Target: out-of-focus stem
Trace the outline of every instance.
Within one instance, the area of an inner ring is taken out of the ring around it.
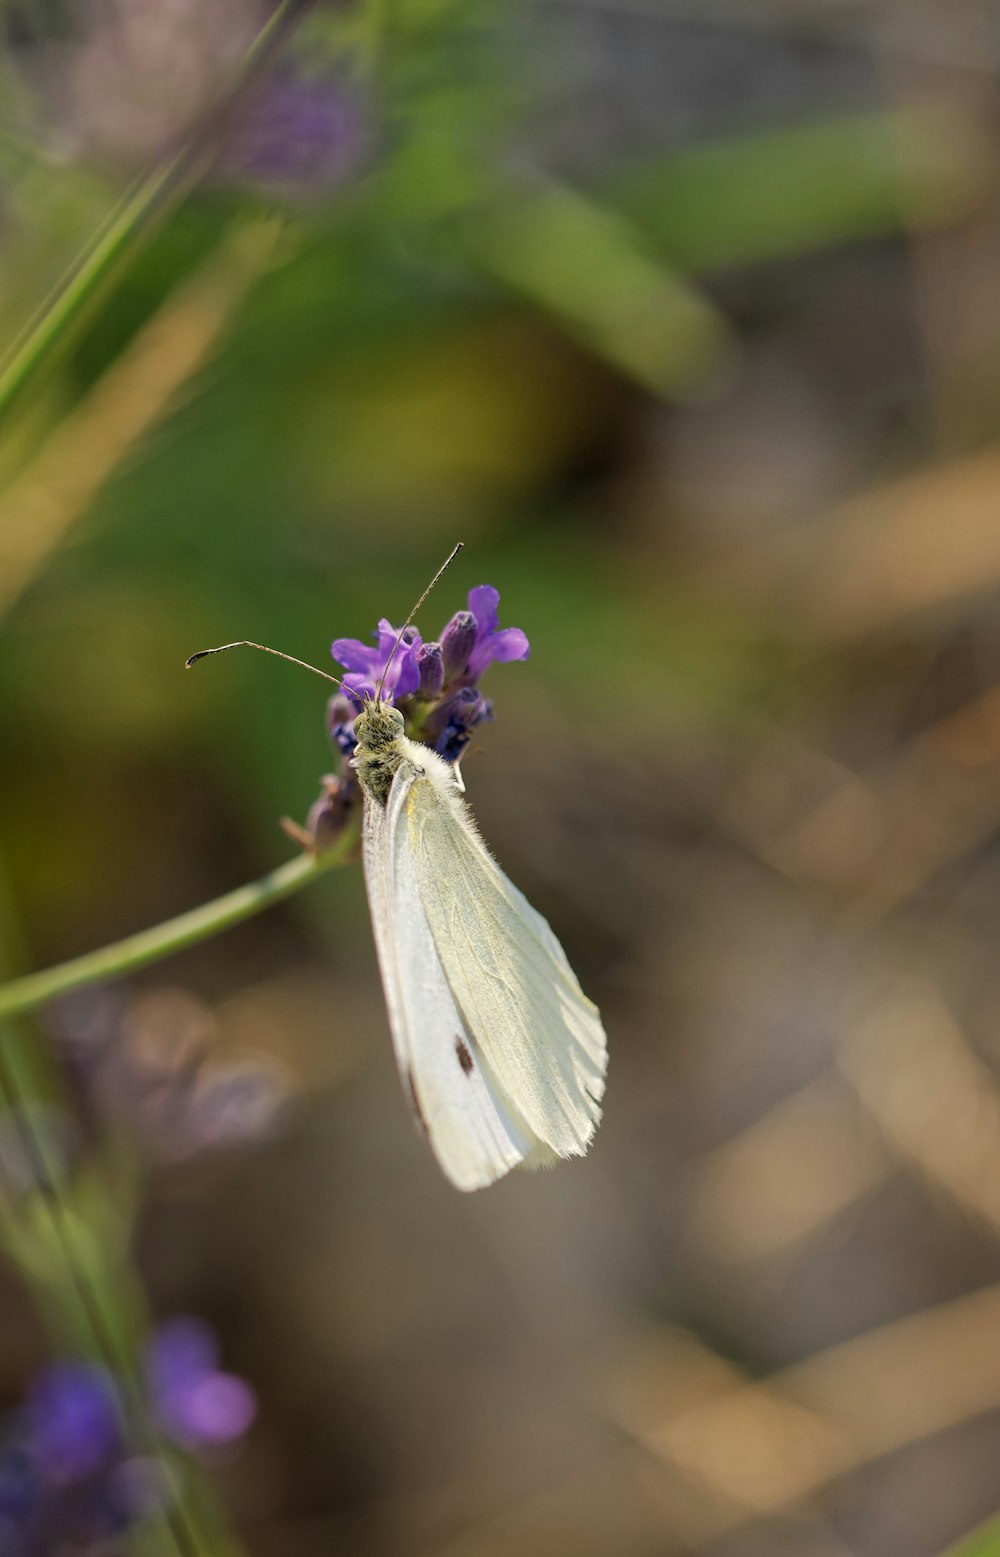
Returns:
[[[274,258],[282,230],[279,222],[263,220],[231,229],[199,269],[171,293],[85,396],[58,422],[34,456],[0,496],[0,615],[6,612],[33,580],[74,522],[86,512],[94,497],[202,366],[234,312]]]
[[[62,993],[124,974],[200,942],[248,918],[297,891],[332,868],[344,864],[351,857],[357,841],[357,825],[349,825],[334,845],[320,855],[301,855],[257,880],[159,925],[39,973],[13,980],[0,988],[0,1019],[32,1009]]]
[[[85,314],[97,302],[159,222],[174,210],[207,170],[217,149],[219,134],[236,103],[269,64],[292,29],[310,7],[313,0],[283,0],[243,54],[236,77],[225,96],[196,124],[180,150],[160,161],[133,186],[28,325],[0,369],[0,420],[7,413],[17,396]]]

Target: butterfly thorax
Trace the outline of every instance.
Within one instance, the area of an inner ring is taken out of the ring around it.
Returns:
[[[364,790],[381,805],[385,806],[395,775],[405,757],[399,742],[404,730],[403,715],[385,702],[366,699],[362,711],[354,722],[354,733],[358,744],[352,762]]]

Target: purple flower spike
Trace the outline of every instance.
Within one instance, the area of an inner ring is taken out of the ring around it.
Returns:
[[[256,1399],[248,1383],[219,1369],[216,1337],[208,1325],[193,1316],[174,1319],[159,1328],[148,1349],[147,1362],[151,1393],[162,1427],[174,1440],[195,1452],[229,1444],[244,1434],[256,1416]]]
[[[53,1485],[65,1485],[84,1480],[109,1463],[120,1447],[120,1426],[113,1386],[107,1374],[99,1366],[82,1363],[61,1363],[44,1370],[33,1383],[27,1406],[28,1432],[32,1455],[46,1481]]]
[[[521,629],[499,627],[499,592],[484,584],[469,591],[467,608],[454,613],[437,642],[424,643],[414,626],[408,625],[396,649],[396,631],[385,618],[379,624],[375,646],[350,639],[337,639],[332,646],[333,656],[346,669],[343,694],[328,704],[328,731],[342,758],[341,772],[354,800],[359,795],[352,760],[355,750],[354,724],[362,696],[372,697],[381,682],[384,697],[403,714],[405,735],[430,746],[451,764],[458,762],[476,726],[493,718],[492,705],[479,694],[478,680],[491,663],[526,659],[530,651],[527,637]]]
[[[475,618],[476,632],[475,642],[469,655],[466,674],[473,681],[477,680],[491,662],[503,663],[526,659],[531,651],[526,635],[520,628],[500,629],[498,623],[499,592],[493,586],[483,585],[470,590],[468,597],[469,609]]]
[[[400,631],[383,618],[379,623],[376,649],[352,639],[336,639],[331,650],[334,659],[345,669],[344,686],[360,696],[374,697],[377,685],[384,679],[382,693],[384,700],[395,701],[416,691],[420,682],[420,673],[416,658],[416,652],[422,641],[416,628],[408,625],[397,650],[395,646]]]

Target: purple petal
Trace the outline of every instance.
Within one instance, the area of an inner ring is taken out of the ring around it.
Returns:
[[[476,619],[479,638],[496,630],[498,623],[499,592],[492,586],[483,585],[473,588],[468,595],[468,607]]]
[[[346,671],[370,676],[376,674],[382,662],[378,650],[355,640],[342,638],[334,640],[331,649],[332,656]]]
[[[386,680],[386,687],[390,689],[396,699],[412,694],[418,689],[420,682],[420,669],[412,649],[401,645],[389,670]]]
[[[503,663],[526,659],[530,653],[530,646],[525,633],[520,628],[507,628],[493,633],[488,641],[493,661]]]
[[[493,661],[504,662],[526,658],[529,653],[529,645],[525,633],[517,628],[498,630],[478,640],[468,662],[468,675],[473,680],[477,680]]]
[[[359,673],[346,675],[343,679],[343,686],[345,693],[353,693],[354,712],[352,718],[357,714],[362,699],[374,696],[376,681],[374,676]]]
[[[406,650],[414,651],[423,643],[418,629],[410,623],[401,629],[395,627],[384,617],[378,623],[378,653],[380,665],[384,665],[395,648],[397,640],[401,640],[398,653],[402,653]]]
[[[400,641],[400,630],[384,618],[379,621],[378,635],[379,639],[377,681],[383,681],[383,691],[393,698],[400,698],[416,691],[420,680],[419,666],[415,663],[415,652],[422,640],[416,627],[408,626],[403,630],[404,635]]]

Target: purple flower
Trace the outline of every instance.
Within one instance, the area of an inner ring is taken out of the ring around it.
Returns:
[[[232,1147],[259,1140],[270,1132],[287,1097],[288,1088],[282,1071],[274,1063],[251,1059],[223,1061],[204,1067],[191,1099],[188,1129],[194,1147]]]
[[[146,1155],[161,1161],[178,1162],[204,1150],[244,1146],[272,1131],[289,1088],[277,1066],[247,1054],[223,1063],[209,1058],[217,1033],[217,1017],[207,1004],[183,989],[153,989],[130,1000],[100,1043],[95,1039],[81,1048],[69,1047],[77,1083],[94,1127],[107,1117]],[[326,781],[322,798],[323,816],[313,817],[317,846],[327,846],[348,814],[347,780],[338,776]],[[21,1182],[15,1172],[19,1163],[0,1123],[0,1191]],[[59,1140],[53,1126],[41,1137],[52,1160]]]
[[[314,188],[334,186],[352,172],[362,158],[369,136],[360,98],[346,83],[329,75],[306,77],[286,66],[279,72],[273,72],[257,87],[227,131],[220,158],[222,170],[253,175],[268,181]]]
[[[0,1418],[0,1552],[3,1557],[86,1557],[123,1552],[128,1530],[171,1505],[173,1494],[163,1463],[155,1454],[138,1455],[129,1443],[119,1401],[125,1382],[97,1364],[67,1359],[43,1369],[30,1384],[25,1407]],[[247,1383],[219,1369],[217,1344],[210,1327],[191,1317],[170,1321],[154,1333],[147,1347],[147,1408],[163,1433],[190,1451],[204,1453],[239,1438],[254,1417],[256,1403]]]
[[[352,639],[336,639],[331,651],[335,660],[345,669],[344,686],[358,695],[358,701],[363,695],[374,698],[376,689],[384,676],[383,697],[390,701],[396,701],[415,692],[420,685],[420,671],[416,659],[416,650],[422,641],[416,627],[406,626],[402,640],[396,648],[399,631],[384,618],[379,622],[376,649]]]
[[[245,1433],[256,1415],[256,1398],[247,1382],[218,1368],[218,1344],[210,1326],[195,1317],[179,1317],[160,1326],[147,1350],[147,1371],[152,1402],[165,1432],[180,1444],[195,1452],[209,1450],[231,1443]]]
[[[27,1404],[28,1433],[32,1456],[46,1481],[57,1486],[76,1483],[94,1475],[112,1460],[120,1448],[121,1431],[114,1389],[108,1374],[96,1365],[72,1362],[58,1363],[40,1373],[32,1385]]]
[[[352,639],[337,639],[332,646],[333,657],[345,668],[345,693],[333,698],[328,706],[328,731],[348,766],[356,745],[353,730],[356,707],[350,699],[373,695],[384,676],[383,695],[404,713],[408,735],[431,746],[450,763],[458,762],[475,726],[493,717],[492,704],[480,695],[476,683],[491,663],[526,659],[531,649],[522,629],[499,627],[499,593],[493,586],[483,584],[469,591],[467,608],[454,614],[437,641],[423,642],[418,631],[409,624],[396,651],[397,632],[386,619],[380,620],[375,647]]]
[[[116,1459],[98,1467],[94,1473],[80,1480],[59,1482],[49,1479],[35,1459],[22,1413],[7,1418],[7,1434],[0,1448],[0,1550],[4,1557],[49,1557],[57,1552],[62,1557],[97,1557],[97,1553],[117,1554],[124,1550],[119,1539],[136,1519],[150,1510],[138,1510],[121,1496],[119,1481],[122,1466]]]

